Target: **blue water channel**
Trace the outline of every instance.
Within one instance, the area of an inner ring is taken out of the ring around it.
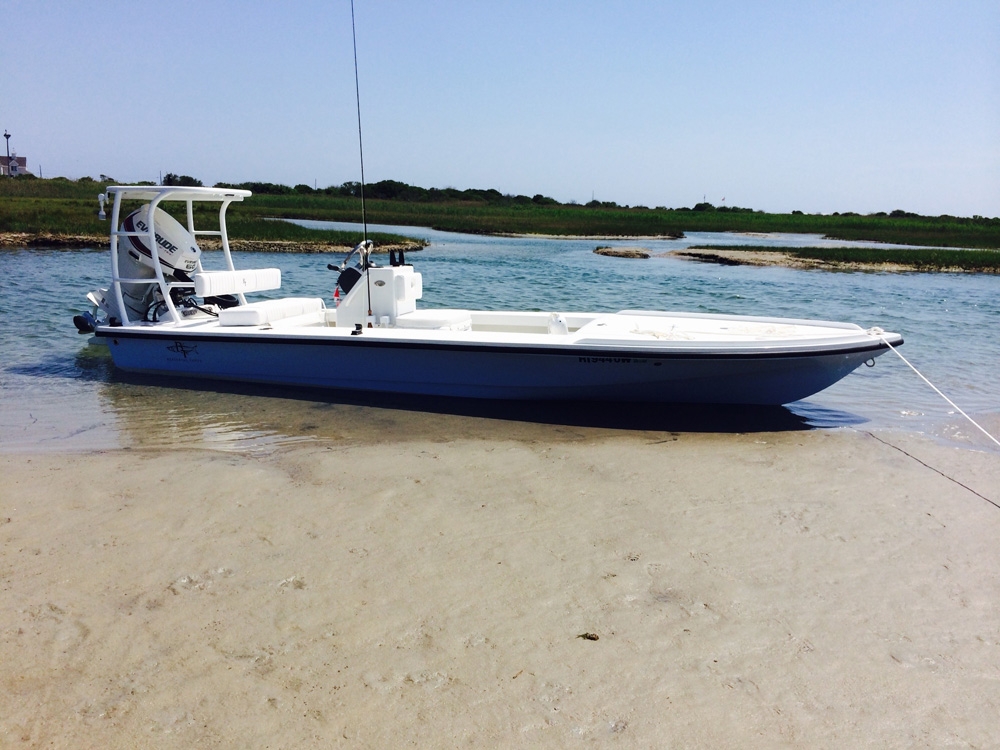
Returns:
[[[836,272],[715,265],[656,255],[695,244],[845,245],[811,236],[692,233],[682,240],[619,239],[609,240],[464,235],[413,227],[368,227],[374,231],[389,231],[427,239],[431,245],[406,257],[423,274],[424,306],[506,310],[606,311],[642,309],[760,315],[845,321],[902,333],[906,342],[901,352],[963,409],[992,428],[1000,422],[1000,277],[984,274]],[[310,405],[337,403],[337,395],[194,388],[184,384],[130,379],[115,371],[106,352],[75,332],[71,316],[88,308],[85,293],[108,284],[110,262],[106,250],[29,249],[0,250],[0,450],[95,449],[135,443],[168,444],[196,435],[199,442],[226,448],[310,439],[326,434]],[[965,439],[974,431],[902,362],[889,352],[826,391],[788,408],[801,428],[851,426],[931,433],[941,439]],[[233,253],[237,267],[280,267],[283,295],[331,297],[335,276],[325,266],[342,256],[307,254]],[[645,261],[598,256],[596,246],[642,246],[655,255]],[[221,254],[208,252],[205,267],[221,267]],[[358,225],[301,222],[310,226],[358,229]],[[513,414],[530,420],[531,411]]]

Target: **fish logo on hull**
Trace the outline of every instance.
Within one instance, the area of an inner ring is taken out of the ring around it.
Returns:
[[[186,360],[189,354],[192,354],[197,351],[197,345],[189,345],[181,341],[175,341],[173,345],[167,347],[167,350],[173,353],[182,355]]]

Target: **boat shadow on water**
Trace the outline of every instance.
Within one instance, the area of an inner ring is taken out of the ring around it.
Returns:
[[[391,438],[396,426],[402,431],[416,429],[406,437],[432,439],[492,434],[489,424],[466,423],[456,436],[449,429],[459,426],[432,419],[436,416],[563,427],[652,432],[725,433],[787,432],[857,425],[867,420],[856,415],[803,401],[787,406],[688,405],[631,403],[592,401],[544,401],[490,400],[270,386],[225,381],[189,380],[114,372],[110,380],[119,396],[128,399],[122,389],[138,389],[144,394],[170,402],[201,405],[218,414],[238,415],[259,430],[285,432],[292,438],[310,436],[320,438],[334,429],[342,438],[347,423],[364,433],[363,423],[389,428],[384,437]],[[251,416],[279,413],[286,417],[279,428],[269,419],[256,420]]]
[[[868,421],[859,416],[805,401],[782,407],[646,404],[587,401],[499,401],[309,389],[196,379],[129,374],[116,369],[103,347],[85,347],[73,356],[50,355],[8,367],[5,371],[22,379],[32,392],[31,382],[48,381],[63,398],[84,399],[88,404],[53,416],[56,431],[80,427],[73,420],[104,413],[109,419],[99,419],[101,435],[91,434],[95,444],[155,448],[205,448],[245,451],[269,450],[275,446],[310,441],[329,443],[394,443],[418,440],[437,442],[464,439],[564,440],[584,437],[579,430],[610,431],[722,434],[804,431],[855,425]],[[76,384],[64,392],[59,383]]]

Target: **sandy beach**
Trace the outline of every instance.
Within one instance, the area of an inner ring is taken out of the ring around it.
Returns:
[[[0,554],[4,606],[0,612],[0,743],[4,748],[379,747],[885,747],[996,746],[1000,740],[1000,579],[996,541],[1000,529],[1000,463],[996,452],[949,447],[912,434],[850,430],[704,434],[609,430],[479,420],[479,428],[448,437],[376,424],[340,439],[292,445],[257,454],[175,449],[1,455]]]

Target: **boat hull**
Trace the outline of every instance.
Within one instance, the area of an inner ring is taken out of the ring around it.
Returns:
[[[662,350],[599,347],[498,345],[469,342],[408,342],[380,340],[376,335],[309,337],[290,335],[206,335],[173,331],[102,327],[96,334],[107,341],[116,366],[128,372],[314,388],[487,399],[548,400],[589,400],[664,403],[779,405],[806,398],[838,381],[865,362],[886,351],[886,345],[877,339],[834,346],[827,344],[788,350],[704,350],[677,348]]]
[[[116,366],[133,373],[361,392],[517,401],[546,400],[708,404],[779,405],[806,398],[840,380],[864,362],[903,342],[900,335],[838,322],[721,314],[639,310],[596,312],[474,310],[417,307],[423,296],[422,274],[391,254],[387,267],[372,262],[372,242],[363,240],[340,265],[332,310],[318,297],[276,297],[248,302],[246,295],[280,288],[279,269],[234,269],[223,217],[229,205],[250,196],[247,190],[170,186],[110,186],[101,201],[113,196],[111,243],[112,286],[87,296],[104,315],[104,324],[80,316],[77,327],[107,341]],[[195,257],[193,275],[179,274],[174,262],[149,249],[153,277],[120,261],[119,242],[129,247],[190,244],[180,233],[220,235],[225,269],[208,270]],[[187,230],[177,226],[173,241],[156,229],[174,220],[157,220],[158,205],[165,200],[186,204]],[[219,229],[195,229],[194,202],[219,202]],[[145,201],[149,227],[120,223],[123,201]],[[132,310],[124,300],[136,288],[143,302]]]

